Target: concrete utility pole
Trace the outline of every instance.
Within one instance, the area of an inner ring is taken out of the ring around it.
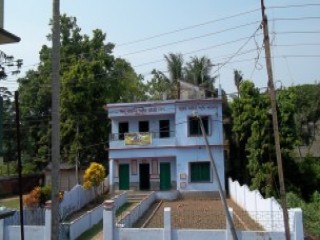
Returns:
[[[23,200],[22,181],[22,173],[21,154],[20,127],[20,120],[19,101],[19,92],[17,91],[15,91],[15,99],[16,119],[16,128],[17,134],[16,132],[17,138],[17,146],[18,162],[18,166],[19,186],[19,194],[20,214],[20,232],[21,240],[24,240],[24,223],[23,204]]]
[[[52,148],[51,147],[52,155],[51,184],[52,184],[52,214],[51,237],[52,240],[59,240],[59,199],[60,181],[59,177],[60,165],[60,115],[59,111],[60,93],[60,0],[53,0],[53,16],[52,39],[52,110],[52,136],[51,140]]]
[[[224,209],[231,232],[233,240],[238,240],[233,221],[229,212],[226,200],[225,195],[223,191],[222,186],[218,173],[212,154],[207,137],[204,127],[201,117],[197,115],[196,117],[197,117],[199,121],[202,134],[205,141],[206,147],[206,149],[208,152],[211,163],[212,169],[215,177],[217,181],[218,187],[219,192],[220,196]]]
[[[78,142],[77,145],[76,156],[75,160],[76,174],[76,184],[79,184],[79,119],[77,116],[76,132],[76,138]]]
[[[278,125],[278,121],[276,105],[276,93],[274,87],[271,57],[270,42],[269,38],[268,23],[267,17],[265,13],[265,9],[264,0],[261,0],[262,19],[264,39],[265,52],[266,58],[266,62],[268,78],[268,86],[271,102],[271,106],[273,126],[275,142],[276,154],[277,163],[278,167],[279,182],[280,186],[280,195],[284,221],[285,232],[286,240],[290,240],[290,232],[288,220],[288,216],[286,200],[285,188],[283,171],[281,153],[280,141]]]

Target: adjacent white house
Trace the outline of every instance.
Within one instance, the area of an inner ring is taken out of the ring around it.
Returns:
[[[221,182],[224,189],[224,156],[222,110],[222,98],[201,99],[172,100],[149,102],[107,104],[106,108],[112,125],[112,132],[109,138],[109,174],[110,188],[114,190],[126,190],[130,189],[137,190],[179,190],[180,192],[199,191],[218,192],[217,182],[212,174],[209,156],[199,124],[199,117],[201,118],[208,136],[209,146],[216,165]]]

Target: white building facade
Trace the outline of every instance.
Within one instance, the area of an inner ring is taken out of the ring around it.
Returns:
[[[165,101],[149,102],[107,104],[107,110],[112,126],[112,132],[109,138],[109,173],[110,189],[115,190],[152,190],[157,191],[178,190],[182,192],[195,191],[218,192],[218,186],[217,181],[213,175],[210,159],[200,127],[200,117],[208,137],[209,145],[223,188],[225,180],[224,171],[224,156],[222,110],[222,101],[220,97],[210,99],[170,100]]]

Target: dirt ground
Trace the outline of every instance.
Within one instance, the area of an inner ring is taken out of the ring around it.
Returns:
[[[196,199],[198,200],[190,199],[180,199],[182,200],[171,201],[155,202],[143,217],[136,223],[134,227],[158,228],[163,226],[163,212],[165,207],[171,207],[171,219],[173,228],[208,229],[226,229],[226,218],[221,200],[207,199]],[[227,200],[229,207],[233,208],[234,213],[233,217],[236,229],[247,230],[263,230],[261,226],[260,226],[251,219],[246,212],[239,207],[231,200]]]

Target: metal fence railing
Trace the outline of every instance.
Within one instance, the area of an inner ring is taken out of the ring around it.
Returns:
[[[153,139],[159,139],[174,138],[175,136],[175,131],[162,131],[158,132],[149,132],[151,135]],[[109,135],[109,136],[110,141],[123,141],[125,138],[125,134],[127,133],[113,133]]]

